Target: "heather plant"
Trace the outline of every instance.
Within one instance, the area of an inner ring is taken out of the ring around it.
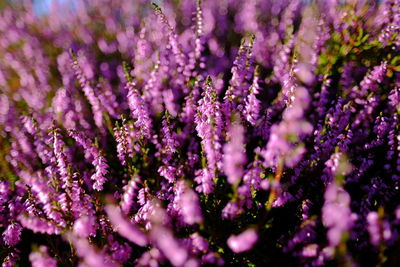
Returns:
[[[2,1],[0,7],[0,251],[3,266],[216,266],[399,266],[400,230],[400,2],[396,0],[373,1],[205,0],[158,1],[140,0],[77,0],[73,1],[53,1],[48,13],[37,15],[30,1]]]

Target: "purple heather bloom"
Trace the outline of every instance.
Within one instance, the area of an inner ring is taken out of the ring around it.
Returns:
[[[326,166],[330,168],[330,170],[334,176],[339,175],[346,175],[350,173],[351,171],[351,166],[349,163],[345,162],[341,162],[342,160],[346,160],[343,156],[343,154],[339,152],[337,153],[332,154],[331,158],[325,163]]]
[[[400,7],[399,9],[400,1],[398,0],[387,0],[382,3],[381,9],[381,13],[377,17],[382,17],[375,23],[382,24],[383,28],[382,32],[380,33],[379,40],[384,46],[388,45],[390,39],[394,39],[398,47],[400,42],[397,37],[397,43],[395,38],[393,38],[395,34],[400,32]]]
[[[374,67],[372,71],[367,75],[364,78],[360,83],[360,87],[359,96],[362,97],[366,95],[367,93],[376,91],[378,89],[378,85],[382,82],[386,72],[387,67],[387,63],[386,61],[382,61],[380,65]]]
[[[113,224],[115,230],[122,236],[126,238],[130,241],[138,245],[139,246],[144,246],[148,244],[147,238],[144,232],[142,231],[136,226],[125,219],[122,215],[120,208],[117,206],[111,205],[107,205],[105,208],[108,215],[112,224]]]
[[[131,137],[129,133],[130,133],[130,129],[128,127],[131,125],[127,125],[123,120],[123,125],[119,128],[114,128],[114,133],[115,139],[117,143],[117,149],[118,157],[122,164],[123,165],[127,165],[126,161],[127,159],[132,157],[133,155],[133,145]]]
[[[204,33],[203,27],[204,27],[203,23],[202,6],[202,1],[200,0],[197,1],[196,12],[196,19],[195,17],[196,25],[196,31],[195,36],[196,34],[195,47],[194,51],[195,57],[198,61],[199,60],[201,56],[202,51],[204,50],[203,43],[203,39],[202,37]]]
[[[97,155],[99,156],[95,158],[92,163],[95,167],[95,173],[91,176],[91,180],[95,181],[94,182],[93,185],[93,189],[100,191],[103,190],[103,185],[106,181],[108,179],[104,176],[108,173],[108,166],[104,157],[100,155]]]
[[[209,244],[205,238],[201,236],[198,232],[194,232],[190,237],[192,249],[194,253],[203,252],[204,252],[208,251],[209,247]]]
[[[305,246],[302,251],[302,255],[305,257],[311,257],[313,258],[317,256],[318,246],[317,244],[310,244],[306,246]]]
[[[235,20],[236,24],[235,27],[238,28],[238,32],[249,32],[256,33],[258,30],[259,22],[258,24],[257,17],[258,13],[257,6],[257,2],[256,0],[252,0],[242,4],[244,5],[240,7],[239,13],[235,16]]]
[[[260,111],[261,109],[261,102],[258,98],[257,100],[257,94],[258,96],[260,90],[259,83],[259,73],[258,67],[255,68],[253,82],[249,89],[249,93],[247,96],[245,103],[245,111],[244,109],[246,119],[251,125],[255,126],[258,120]]]
[[[97,146],[91,143],[87,137],[75,130],[69,130],[69,134],[73,139],[85,149],[85,154],[87,157],[91,156],[92,160],[92,163],[95,168],[95,172],[92,175],[90,179],[94,181],[93,185],[93,189],[99,191],[103,190],[103,185],[107,179],[105,176],[108,172],[108,165],[105,159],[101,154]]]
[[[161,263],[164,261],[164,257],[163,257],[161,252],[156,248],[152,248],[152,249],[143,253],[140,258],[139,258],[134,262],[139,266],[159,267],[159,263]]]
[[[202,52],[204,49],[204,29],[202,5],[202,1],[198,0],[196,7],[195,15],[192,19],[195,23],[195,27],[193,27],[194,34],[193,35],[194,49],[189,53],[188,62],[188,68],[185,72],[185,76],[189,70],[192,71],[192,76],[195,77],[200,69],[204,69],[205,66],[204,61],[204,57],[202,57]]]
[[[290,1],[290,2],[283,12],[282,18],[279,25],[278,33],[281,35],[292,35],[293,28],[290,26],[292,25],[298,11],[302,4],[302,2],[298,0],[294,0],[296,1]]]
[[[247,45],[245,39],[243,39],[239,48],[238,54],[234,62],[231,70],[232,76],[230,83],[231,88],[227,92],[226,98],[231,101],[235,102],[237,101],[242,102],[247,95],[250,84],[247,82],[251,77],[253,73],[253,63],[252,50],[254,42],[254,36],[248,41]],[[244,108],[239,106],[239,110],[240,109]],[[229,114],[225,114],[225,115],[229,117]]]
[[[185,184],[183,192],[179,198],[178,202],[184,222],[190,225],[192,225],[198,223],[202,223],[203,219],[203,218],[199,201],[199,198],[196,192],[195,192],[190,188],[186,185]],[[184,182],[182,181],[182,183],[186,183]]]
[[[270,138],[267,144],[266,150],[262,151],[265,161],[265,165],[271,167],[277,167],[282,159],[287,167],[294,167],[299,161],[305,151],[304,147],[301,145],[295,145],[300,140],[302,136],[310,134],[312,130],[312,125],[303,118],[305,110],[309,102],[309,96],[307,90],[301,87],[295,88],[294,95],[290,98],[291,103],[285,110],[283,114],[283,120],[278,124],[274,124],[271,128]]]
[[[229,201],[226,206],[223,208],[222,213],[222,218],[225,218],[232,219],[238,216],[240,210],[237,203],[232,201]]]
[[[10,182],[8,181],[0,181],[0,205],[2,205],[6,204],[9,199],[11,191],[10,186]]]
[[[75,173],[73,176],[74,180],[72,183],[72,187],[71,192],[69,196],[71,200],[71,209],[75,218],[79,218],[83,215],[92,214],[94,214],[94,209],[93,204],[90,200],[91,197],[87,194],[85,192],[83,188],[80,184],[83,183],[82,179]],[[91,216],[93,215],[88,215]]]
[[[166,75],[165,71],[162,67],[160,59],[158,59],[155,64],[149,76],[150,76],[143,88],[143,100],[151,104],[152,112],[162,112],[163,110],[162,79],[163,75]]]
[[[18,223],[11,223],[2,234],[4,243],[8,246],[14,246],[20,241],[22,229],[21,225]]]
[[[88,74],[92,73],[91,67],[89,66],[87,58],[79,55],[78,59],[73,59],[73,67],[76,76],[85,95],[92,107],[92,111],[94,116],[94,120],[97,127],[101,128],[103,123],[103,119],[102,108],[99,100],[95,93],[95,91],[88,78]],[[85,72],[86,69],[86,74]]]
[[[88,159],[91,157],[95,157],[97,155],[93,155],[91,147],[92,145],[89,139],[85,134],[81,132],[74,129],[70,129],[69,131],[68,129],[68,135],[74,139],[79,145],[83,147],[85,155],[85,158]]]
[[[161,135],[162,139],[161,144],[162,146],[161,150],[163,155],[165,155],[165,161],[168,162],[170,161],[177,148],[179,144],[177,141],[177,136],[175,132],[173,131],[173,127],[170,122],[170,116],[168,112],[164,115],[164,117],[162,122]]]
[[[196,129],[200,138],[202,138],[202,145],[207,159],[207,163],[211,173],[215,173],[216,169],[220,167],[221,153],[221,148],[220,137],[222,129],[223,124],[222,119],[221,106],[217,98],[216,91],[213,85],[210,77],[208,77],[205,86],[203,96],[198,102],[198,108],[195,117]]]
[[[96,234],[96,227],[97,225],[95,217],[91,216],[82,216],[75,221],[73,228],[73,233],[77,236],[82,238],[86,238],[90,236],[95,236]]]
[[[153,217],[155,213],[156,212],[154,203],[153,203],[152,199],[148,199],[144,201],[144,202],[141,206],[138,211],[135,215],[133,221],[138,224],[144,224],[146,230],[150,230],[152,228],[152,224],[150,220],[152,215]],[[140,192],[139,190],[139,196],[138,198],[140,202],[141,193],[140,195],[140,193],[144,191],[142,188]]]
[[[203,255],[202,260],[202,264],[210,264],[214,266],[223,266],[225,262],[223,258],[220,257],[220,256],[213,252],[206,253],[208,254]]]
[[[258,158],[256,159],[255,159],[253,163],[249,164],[249,166],[246,172],[243,177],[243,182],[251,186],[256,190],[260,189],[260,188],[262,181],[267,181],[261,179],[262,168],[260,167],[261,163],[261,162]]]
[[[240,185],[237,190],[239,199],[239,205],[242,207],[251,208],[252,204],[252,200],[251,187],[247,184],[242,184],[244,185]]]
[[[275,62],[275,64],[273,68],[274,73],[273,80],[277,82],[278,82],[278,80],[283,88],[285,84],[289,80],[290,68],[290,55],[291,51],[293,48],[294,42],[293,37],[290,37],[290,38],[285,44],[281,46],[277,53],[278,56]]]
[[[152,225],[150,232],[150,236],[151,240],[155,245],[163,254],[170,262],[174,266],[184,266],[184,264],[188,264],[190,262],[188,250],[182,243],[181,241],[176,239],[171,230],[168,226],[169,224],[169,217],[165,211],[160,207],[160,203],[154,203],[154,213],[152,213],[150,218]]]
[[[71,185],[68,170],[68,162],[63,148],[65,145],[63,141],[61,139],[61,135],[56,131],[58,130],[54,130],[53,135],[53,142],[54,154],[56,158],[57,165],[58,171],[60,176],[61,186],[64,189],[69,188]]]
[[[324,181],[324,182],[329,183],[335,179],[335,177],[339,177],[347,175],[351,173],[352,169],[352,168],[351,164],[347,162],[347,159],[344,154],[340,152],[335,152],[337,153],[332,154],[329,160],[325,162],[326,168],[326,172],[329,178],[330,179]]]
[[[289,201],[293,200],[294,199],[292,195],[290,193],[286,192],[282,192],[282,193],[278,195],[275,201],[273,202],[272,207],[281,207]]]
[[[223,151],[224,151],[223,158],[223,169],[227,177],[230,184],[236,186],[240,181],[242,177],[243,173],[243,167],[246,162],[246,158],[244,144],[244,130],[242,126],[238,123],[231,124],[227,134],[230,141],[224,146]]]
[[[370,239],[372,244],[376,246],[378,246],[381,242],[389,240],[392,236],[392,232],[390,228],[390,224],[385,220],[381,220],[379,217],[378,213],[374,211],[372,211],[367,214],[367,220],[368,226],[367,228],[370,235]]]
[[[241,253],[249,250],[253,248],[258,239],[258,236],[255,230],[250,228],[246,230],[238,235],[232,235],[228,238],[227,243],[230,249],[235,253]]]
[[[134,204],[134,200],[137,195],[139,190],[139,186],[141,183],[141,181],[139,177],[134,176],[129,180],[128,184],[123,187],[124,192],[121,198],[121,200],[120,204],[121,210],[125,215],[129,214],[131,209]]]
[[[4,259],[2,263],[2,267],[11,267],[16,266],[18,259],[19,261],[20,254],[19,256],[20,251],[15,249],[15,250],[12,251],[8,253],[8,254]]]
[[[120,244],[119,242],[115,241],[114,242],[111,238],[108,240],[111,244],[110,247],[109,251],[110,249],[112,259],[119,263],[123,264],[124,263],[131,257],[132,249],[132,247],[127,243]],[[112,237],[111,234],[110,237]]]
[[[400,109],[400,88],[393,88],[389,94],[388,99],[389,97],[389,102],[392,107]]]
[[[55,234],[59,234],[61,232],[61,228],[50,221],[47,221],[41,218],[23,215],[19,215],[18,218],[19,221],[23,227],[31,230],[35,233],[39,233],[51,235]]]
[[[196,170],[194,180],[199,184],[196,188],[196,191],[201,192],[199,193],[209,194],[213,192],[214,188],[213,175],[208,168],[202,168],[204,169]]]
[[[135,64],[135,69],[133,70],[134,74],[134,76],[138,76],[145,75],[148,70],[146,67],[148,67],[148,64],[142,64],[145,63],[149,56],[150,57],[152,52],[151,50],[151,46],[150,42],[146,39],[147,31],[146,27],[143,27],[140,31],[138,35],[137,46],[134,56],[134,59],[132,63],[140,62],[141,64]]]
[[[142,136],[148,139],[151,137],[152,125],[151,127],[152,122],[150,116],[147,105],[139,94],[138,90],[136,89],[136,85],[132,80],[126,84],[127,91],[129,92],[127,96],[132,118],[135,120],[134,124],[138,129]]]
[[[168,182],[173,183],[174,183],[175,179],[176,172],[176,168],[172,166],[161,166],[158,170],[159,175],[165,178]]]
[[[159,20],[165,27],[168,33],[168,43],[171,48],[173,54],[177,64],[178,64],[178,69],[177,69],[179,73],[183,73],[185,69],[186,63],[186,58],[184,54],[182,53],[181,49],[180,44],[177,39],[177,34],[175,33],[175,29],[171,26],[166,16],[163,12],[160,7],[159,7],[153,2],[154,7]]]
[[[43,267],[56,267],[57,265],[57,260],[49,256],[47,251],[47,247],[42,245],[42,246],[39,247],[38,251],[31,252],[29,256],[29,259],[32,265],[32,266]]]
[[[324,224],[328,229],[328,238],[330,246],[334,247],[338,246],[342,239],[343,234],[349,231],[353,225],[354,217],[349,206],[350,204],[350,197],[348,193],[342,188],[338,186],[334,181],[333,183],[329,184],[325,193],[325,203],[322,210],[322,220]]]
[[[159,226],[155,226],[151,231],[152,238],[157,246],[164,255],[171,263],[174,266],[183,266],[188,259],[188,254],[186,250],[175,238],[169,230]]]
[[[87,239],[74,236],[72,233],[68,233],[67,232],[66,237],[70,243],[71,242],[76,250],[77,255],[83,259],[85,265],[92,267],[104,266],[105,267],[112,267],[117,266],[117,264],[110,262],[110,261],[107,256],[100,251],[98,251],[89,243]]]

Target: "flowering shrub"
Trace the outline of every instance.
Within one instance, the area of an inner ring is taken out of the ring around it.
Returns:
[[[147,0],[79,0],[66,4],[54,3],[48,14],[36,16],[29,2],[3,4],[0,17],[0,208],[1,254],[4,266],[101,266],[170,266],[231,265],[248,266],[397,265],[400,240],[400,127],[400,4],[398,0],[375,1],[203,0],[159,1],[152,3]]]

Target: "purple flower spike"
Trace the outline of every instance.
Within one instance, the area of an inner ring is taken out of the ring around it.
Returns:
[[[378,246],[382,242],[390,240],[392,236],[392,232],[389,224],[386,220],[382,220],[382,218],[379,218],[379,214],[374,211],[372,211],[367,214],[367,221],[368,225],[367,228],[370,235],[370,239],[372,244],[376,246]]]
[[[15,246],[20,240],[22,229],[21,225],[18,223],[11,223],[2,234],[4,243],[9,246]]]
[[[95,122],[97,127],[101,128],[103,123],[103,116],[102,111],[103,111],[99,100],[95,93],[95,91],[89,80],[87,78],[83,70],[81,70],[85,68],[90,68],[85,57],[81,58],[80,56],[78,59],[73,59],[73,65],[72,65],[75,72],[75,74],[85,95],[92,107],[92,110],[94,117]],[[82,67],[81,67],[80,63],[85,65],[86,64],[87,65]]]
[[[217,98],[217,93],[215,89],[212,84],[212,80],[209,76],[206,81],[203,96],[203,98],[198,101],[198,108],[195,117],[196,129],[200,138],[202,138],[202,144],[207,159],[207,163],[211,173],[214,173],[220,165],[221,156],[221,148],[220,137],[222,129],[223,124],[222,119],[221,106]]]
[[[140,134],[144,137],[148,139],[151,137],[152,122],[150,116],[147,105],[139,94],[138,90],[136,89],[136,85],[133,81],[129,81],[126,85],[126,88],[128,92],[127,96],[132,118],[135,120],[134,124],[139,130]]]
[[[242,178],[243,172],[243,167],[246,161],[245,151],[244,146],[244,130],[242,126],[238,123],[233,123],[230,127],[228,133],[229,137],[229,141],[224,147],[223,163],[224,171],[228,178],[228,182],[233,185],[237,185]]]
[[[126,238],[139,246],[144,246],[148,244],[147,238],[144,232],[142,232],[139,228],[128,221],[124,218],[123,217],[119,207],[112,205],[107,205],[105,208],[111,222],[120,235]]]
[[[83,216],[76,220],[73,227],[73,231],[76,236],[78,236],[82,238],[86,238],[90,236],[95,236],[96,234],[95,230],[96,230],[97,223],[96,222],[95,217],[91,216]]]
[[[351,210],[349,206],[350,202],[350,197],[346,191],[335,183],[331,183],[328,187],[325,193],[325,203],[322,212],[323,212],[322,219],[325,226],[328,227],[328,239],[332,247],[338,246],[342,239],[343,234],[351,229],[354,220],[354,216],[352,216]]]
[[[199,198],[197,194],[191,189],[186,185],[185,184],[184,189],[184,190],[178,201],[182,214],[184,222],[190,225],[192,225],[198,223],[202,223],[203,219],[200,206],[199,203]],[[184,183],[183,180],[182,183]]]
[[[127,159],[132,157],[133,155],[133,144],[132,139],[130,135],[130,130],[128,125],[123,121],[123,125],[119,128],[114,128],[114,133],[115,139],[117,143],[117,149],[118,157],[122,164],[123,165],[127,165]]]
[[[126,215],[128,215],[130,211],[134,204],[134,199],[138,194],[139,189],[140,189],[139,185],[141,184],[141,181],[139,177],[132,177],[128,184],[124,186],[124,192],[121,198],[120,207],[121,207],[121,211]]]
[[[43,246],[40,246],[38,251],[33,252],[29,255],[29,259],[31,262],[32,266],[43,267],[56,267],[57,265],[57,261],[53,258],[49,256],[47,251],[47,247],[42,245]]]
[[[227,243],[230,249],[235,253],[241,253],[249,250],[253,248],[258,239],[258,235],[254,229],[248,229],[236,236],[237,235],[231,235],[228,239]]]
[[[69,177],[68,168],[68,164],[66,156],[63,150],[64,145],[65,145],[63,141],[61,139],[61,135],[56,131],[58,130],[54,130],[53,135],[53,142],[54,154],[56,158],[57,166],[60,177],[61,183],[61,187],[64,189],[69,188],[71,185]]]
[[[213,192],[214,188],[213,176],[207,168],[204,168],[200,170],[197,170],[195,176],[196,174],[195,181],[199,184],[196,188],[196,191],[206,194],[209,194]]]
[[[103,190],[103,184],[108,180],[105,176],[108,172],[108,165],[105,158],[101,154],[97,146],[95,145],[84,135],[75,130],[69,130],[69,135],[79,144],[85,149],[85,154],[87,157],[91,157],[91,162],[95,169],[94,173],[92,175],[90,179],[94,181],[93,185],[93,189],[99,191]]]
[[[257,97],[260,91],[259,80],[259,67],[256,67],[254,74],[253,82],[249,89],[249,93],[247,96],[245,106],[245,117],[248,122],[252,125],[255,126],[258,120],[260,111],[261,109],[261,102]]]

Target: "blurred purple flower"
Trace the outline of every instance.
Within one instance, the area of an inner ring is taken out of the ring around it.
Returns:
[[[228,239],[227,243],[230,249],[235,253],[241,253],[249,250],[253,248],[258,239],[258,235],[254,229],[248,229],[238,235],[231,235]]]

